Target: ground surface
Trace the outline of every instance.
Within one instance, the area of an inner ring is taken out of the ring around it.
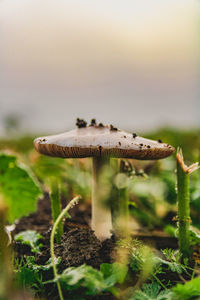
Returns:
[[[89,227],[90,213],[90,207],[85,205],[74,207],[71,212],[72,218],[70,219],[66,219],[64,225],[64,233],[61,245],[55,244],[55,255],[61,257],[62,261],[59,268],[59,272],[61,272],[68,267],[79,266],[85,263],[86,264],[98,269],[102,263],[112,263],[115,259],[115,238],[113,235],[111,238],[101,242],[97,239],[94,233]],[[42,240],[43,246],[41,254],[37,255],[36,260],[37,263],[43,265],[47,262],[50,257],[50,235],[52,227],[50,201],[48,194],[46,193],[44,198],[38,202],[38,208],[36,212],[31,214],[27,217],[24,217],[19,220],[13,233],[15,234],[25,230],[35,230],[40,233],[45,238]],[[177,240],[158,230],[150,232],[143,230],[137,230],[133,236],[156,249],[163,249],[167,247],[177,248]],[[16,257],[22,258],[28,255],[32,255],[31,251],[29,247],[20,243],[16,242],[14,248]],[[47,298],[51,297],[51,300],[58,299],[57,290],[48,287],[48,284],[45,289]],[[87,299],[116,299],[110,294],[106,293],[105,295],[89,297]],[[49,276],[46,280],[53,278],[53,274],[49,274]]]

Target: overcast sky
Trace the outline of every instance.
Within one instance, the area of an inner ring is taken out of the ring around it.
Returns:
[[[49,133],[71,128],[74,124],[75,117],[83,117],[88,119],[94,117],[105,123],[113,123],[122,128],[133,130],[143,130],[165,125],[178,126],[192,126],[199,125],[199,93],[198,89],[199,81],[198,75],[199,53],[198,29],[199,23],[199,2],[195,0],[129,0],[124,1],[114,0],[72,0],[0,0],[0,38],[1,42],[0,69],[0,134],[3,134],[3,120],[7,115],[16,114],[21,115],[25,131],[45,131]]]

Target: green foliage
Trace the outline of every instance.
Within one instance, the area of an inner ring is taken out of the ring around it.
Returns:
[[[8,149],[13,150],[17,152],[25,154],[29,152],[29,151],[33,149],[33,140],[34,138],[32,136],[28,135],[29,136],[16,137],[18,138],[13,137],[12,139],[5,138],[0,140],[0,150],[3,151]]]
[[[172,169],[168,170],[164,170],[160,172],[160,177],[165,186],[164,191],[164,195],[165,201],[166,201],[171,204],[176,204],[177,197],[176,188],[176,179],[175,174],[172,173]]]
[[[90,266],[84,264],[79,267],[75,267],[67,268],[63,273],[53,280],[55,282],[60,281],[64,289],[69,290],[73,290],[81,287],[86,290],[86,295],[96,295],[105,291],[109,291],[115,293],[115,289],[112,288],[118,283],[122,284],[124,281],[128,271],[128,267],[122,264],[118,263],[112,264],[102,264],[99,271],[95,269]]]
[[[152,176],[147,179],[139,177],[134,178],[131,182],[129,188],[129,192],[132,197],[136,197],[137,200],[135,208],[131,210],[133,217],[137,219],[143,225],[147,226],[152,229],[155,225],[160,225],[161,221],[160,217],[154,218],[157,213],[157,207],[164,199],[165,194],[168,188],[161,178]]]
[[[73,190],[73,194],[81,194],[83,198],[90,197],[91,189],[91,167],[89,164],[89,170],[87,170],[87,164],[83,165],[79,164],[76,160],[70,160],[70,162],[66,159],[51,157],[40,155],[33,165],[33,169],[39,179],[46,184],[49,185],[49,179],[52,177],[56,177],[60,181],[62,190],[60,194],[64,194],[69,197],[73,196],[70,194]]]
[[[181,261],[181,256],[182,256],[180,252],[174,250],[170,248],[168,249],[161,250],[163,251],[161,252],[165,255],[166,259],[166,260],[159,258],[158,259],[160,263],[168,267],[168,271],[169,270],[178,274],[182,274],[184,272],[188,274],[189,275],[188,271],[187,270],[187,259],[184,260],[185,264],[182,264]]]
[[[27,215],[31,212],[35,211],[36,209],[37,200],[41,192],[41,191],[38,185],[27,169],[23,167],[17,162],[17,158],[15,156],[7,155],[2,153],[0,156],[0,193],[4,196],[5,202],[9,208],[9,214],[8,212],[9,221],[12,222],[21,217]]]
[[[161,250],[165,257],[165,259],[161,258],[162,257],[155,254],[151,249],[143,245],[140,241],[131,239],[133,240],[126,241],[128,240],[120,240],[118,243],[118,247],[124,248],[128,250],[129,256],[128,260],[131,268],[135,272],[140,272],[140,275],[147,270],[149,266],[149,272],[148,276],[153,278],[163,287],[164,287],[162,283],[158,278],[157,275],[166,273],[169,271],[179,274],[183,273],[191,276],[188,271],[192,269],[188,265],[188,261],[186,258],[182,264],[181,260],[181,256],[180,252],[172,249],[167,249]]]
[[[21,287],[34,289],[36,291],[41,293],[44,288],[44,283],[43,278],[44,272],[47,272],[52,270],[52,264],[51,259],[48,260],[45,265],[37,265],[33,256],[26,256],[25,260],[21,260],[19,264],[16,260],[16,271],[15,269],[16,277],[16,282],[17,286]],[[55,265],[59,265],[61,261],[60,257],[55,260]]]
[[[189,231],[189,235],[190,245],[192,246],[196,246],[196,245],[200,246],[200,235],[196,232],[194,230],[190,229]]]
[[[60,280],[62,284],[63,287],[69,290],[72,289],[76,289],[82,286],[83,287],[87,290],[86,294],[89,295],[94,295],[100,293],[100,292],[105,290],[107,286],[106,285],[102,273],[95,269],[90,266],[84,265],[81,266],[76,268],[74,267],[69,268],[65,270],[62,274],[58,276],[58,280]]]
[[[150,134],[149,133],[147,137],[157,140],[160,139],[174,146],[175,148],[180,147],[183,149],[185,156],[186,160],[195,161],[196,161],[196,155],[198,155],[195,150],[200,148],[200,138],[199,129],[195,130],[180,130],[173,128],[161,128],[161,129],[156,131],[156,132]]]
[[[200,296],[200,277],[193,279],[184,284],[185,285],[178,284],[174,287],[172,289],[174,295],[173,299],[180,300],[187,300],[192,299],[196,297]]]
[[[33,165],[33,169],[37,176],[40,180],[46,183],[49,183],[49,178],[54,177],[61,179],[64,179],[66,175],[65,176],[66,169],[65,160],[64,160],[60,158],[50,157],[42,155],[40,155]]]
[[[15,241],[18,241],[22,243],[23,244],[28,245],[33,253],[40,253],[40,251],[43,246],[42,242],[41,244],[40,242],[43,238],[40,234],[33,230],[28,230],[19,233],[14,237]]]
[[[103,275],[106,280],[106,284],[113,284],[113,282],[120,283],[121,285],[124,281],[126,277],[128,271],[128,267],[124,264],[123,264],[116,262],[112,264],[106,263],[101,264],[100,269],[100,270],[103,274]]]
[[[60,188],[59,183],[56,177],[52,177],[50,181],[50,189],[51,189],[50,193],[51,205],[53,222],[55,223],[57,219],[61,212],[61,203],[60,192]],[[59,245],[61,242],[61,238],[63,234],[64,229],[63,228],[63,222],[60,222],[58,225],[56,235],[56,241]]]
[[[37,291],[41,291],[42,287],[42,277],[38,269],[36,269],[33,267],[34,257],[28,256],[26,258],[26,262],[23,262],[23,261],[19,264],[17,264],[16,274],[15,278],[16,284],[18,287],[29,288],[35,289]]]
[[[117,243],[118,250],[120,251],[120,248],[126,250],[128,255],[127,259],[130,265],[130,266],[134,272],[143,271],[145,268],[146,270],[149,268],[153,270],[153,267],[158,263],[155,258],[155,256],[153,252],[148,246],[144,246],[139,240],[135,239],[122,239],[124,240],[119,240]]]
[[[173,237],[177,237],[177,228],[171,225],[166,225],[164,229],[165,232],[169,234],[169,235]]]
[[[184,284],[179,284],[171,289],[164,290],[168,275],[165,279],[165,274],[173,272],[169,287],[182,278],[190,278],[193,271],[193,276],[197,274],[196,270],[191,270],[186,260],[182,261],[179,252],[169,249],[162,250],[164,255],[157,255],[156,251],[143,251],[143,244],[137,241],[127,242],[123,241],[119,247],[126,248],[122,254],[128,250],[128,262],[131,268],[130,274],[134,277],[133,281],[126,281],[128,267],[122,264],[101,264],[100,271],[84,265],[77,268],[69,268],[54,280],[59,280],[69,299],[85,299],[87,295],[97,295],[107,291],[120,299],[130,299],[122,297],[124,289],[129,285],[131,300],[185,300],[200,298],[199,288],[200,284],[198,277]],[[127,188],[129,192],[130,200],[135,206],[129,207],[132,215],[139,223],[153,229],[157,226],[164,229],[172,236],[176,236],[177,230],[168,224],[176,213],[176,176],[174,172],[175,166],[175,160],[173,156],[167,159],[156,162],[145,162],[137,161],[127,170],[128,180]],[[91,166],[90,159],[78,160],[67,160],[39,155],[27,156],[33,148],[31,136],[26,138],[0,141],[0,149],[11,149],[23,153],[27,163],[30,156],[30,164],[41,183],[49,185],[49,180],[52,176],[56,176],[61,184],[61,196],[63,200],[68,199],[75,194],[82,194],[84,199],[90,199],[91,191]],[[11,210],[11,221],[34,210],[33,205],[36,201],[37,188],[30,188],[31,184],[26,181],[26,177],[21,170],[27,171],[18,164],[15,157],[5,155],[4,159],[0,154],[0,190]],[[52,264],[50,260],[44,265],[37,265],[34,257],[24,257],[16,267],[15,273],[19,287],[32,288],[41,294],[44,289],[44,282],[53,277]],[[200,138],[199,131],[187,132],[165,129],[150,136],[155,139],[161,138],[163,141],[183,148],[187,164],[200,159]],[[192,225],[200,229],[199,215],[200,211],[200,183],[199,171],[191,177],[190,185]],[[35,256],[40,250],[40,241],[34,236],[20,233],[18,239],[31,247]],[[106,187],[110,182],[110,188],[126,183],[119,174],[117,180],[112,182],[113,175],[107,171],[104,179]],[[190,231],[190,246],[200,245],[200,237],[196,232]],[[148,275],[146,279],[148,283],[143,284],[143,270],[146,271],[148,261],[152,261],[153,268],[149,268]],[[138,286],[142,286],[140,290],[135,291],[134,280],[138,277]],[[144,171],[149,177],[135,176]],[[52,282],[47,288],[56,288]],[[60,259],[55,259],[55,264],[59,263]],[[22,183],[16,185],[17,180]],[[115,163],[113,158],[111,164]],[[31,181],[32,177],[28,171]]]
[[[128,300],[167,300],[171,299],[170,296],[171,293],[170,290],[159,291],[161,290],[161,287],[155,282],[151,284],[143,284],[142,288],[141,290],[137,290]]]

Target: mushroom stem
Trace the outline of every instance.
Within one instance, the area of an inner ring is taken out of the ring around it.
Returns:
[[[93,170],[92,181],[93,179],[92,188],[92,219],[91,226],[93,231],[94,229],[95,234],[99,240],[103,240],[110,237],[111,236],[112,224],[111,209],[108,207],[106,202],[107,198],[105,195],[105,191],[103,189],[101,182],[101,174],[103,167],[109,163],[109,158],[95,157],[93,157]]]

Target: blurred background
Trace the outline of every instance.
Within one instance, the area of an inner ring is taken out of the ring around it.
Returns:
[[[48,133],[59,132],[73,128],[76,117],[82,117],[88,120],[95,117],[100,121],[106,123],[112,123],[121,128],[137,132],[152,130],[165,126],[170,126],[180,128],[192,128],[200,126],[199,73],[199,23],[200,3],[196,0],[134,0],[112,0],[106,1],[82,0],[0,0],[0,38],[1,42],[0,69],[0,135],[5,135],[13,128],[15,132],[32,133],[44,132]]]
[[[199,90],[200,50],[200,0],[194,0],[83,0],[0,0],[0,151],[14,155],[19,161],[29,167],[40,183],[45,196],[49,204],[48,194],[50,190],[49,181],[52,175],[58,177],[61,183],[61,197],[65,202],[79,194],[83,196],[83,205],[78,207],[78,211],[84,211],[87,206],[88,212],[86,223],[90,220],[91,186],[91,159],[65,160],[40,155],[34,150],[33,140],[36,136],[57,133],[75,128],[76,117],[87,119],[96,118],[98,122],[115,125],[119,128],[142,135],[156,140],[160,139],[176,148],[182,147],[186,164],[200,162],[200,94]],[[129,208],[132,216],[133,228],[145,227],[151,229],[161,229],[173,235],[177,225],[173,219],[177,214],[176,193],[175,154],[166,160],[152,161],[124,161],[124,177],[117,177],[115,159],[111,160],[112,171],[108,169],[105,178],[110,198],[116,198],[122,179],[125,178],[124,185],[130,196]],[[191,176],[191,212],[192,224],[200,230],[200,198],[199,171]]]

